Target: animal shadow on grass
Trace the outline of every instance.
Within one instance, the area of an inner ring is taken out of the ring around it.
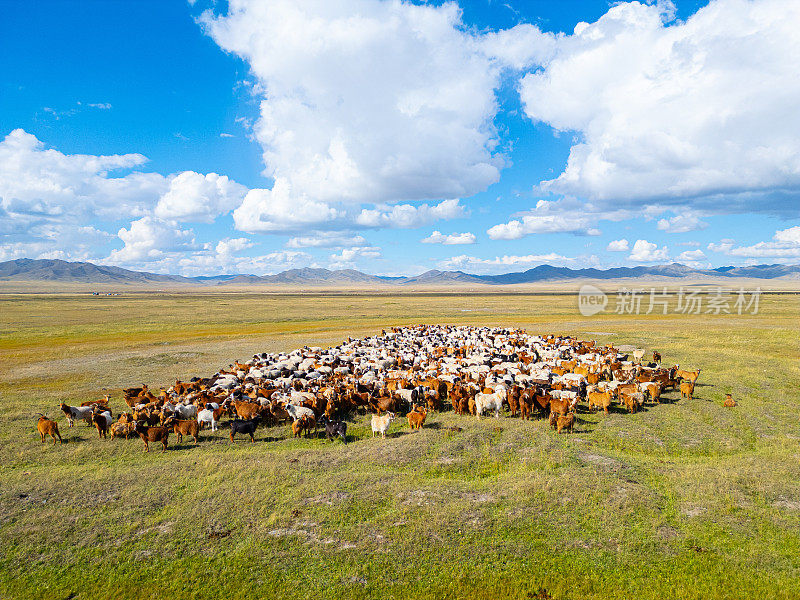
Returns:
[[[213,540],[222,539],[228,537],[232,534],[233,530],[234,529],[215,528],[207,530],[207,539]]]
[[[634,413],[630,413],[630,412],[626,406],[617,404],[616,405],[612,404],[609,408],[609,414],[614,413],[628,416],[646,412],[652,407],[647,407],[647,404],[640,406]],[[602,413],[602,409],[595,412],[598,413]]]
[[[256,437],[256,443],[268,442],[268,443],[280,441],[284,438],[278,437],[269,436],[266,436],[262,437]],[[249,438],[247,438],[248,443],[249,442]]]
[[[458,426],[447,426],[449,427],[439,428],[438,430],[446,434],[454,434],[459,433],[463,431],[463,428]]]
[[[260,437],[256,436],[254,443],[247,434],[242,436],[236,436],[232,443],[229,437],[221,438],[219,439],[227,444],[227,445],[243,443],[250,445],[258,444],[266,442],[275,442],[283,440],[285,438],[275,437],[270,436]]]
[[[338,441],[341,445],[345,445],[340,436],[333,436],[331,440],[328,440],[324,429],[320,430],[314,435],[308,439],[319,440],[332,443]],[[355,437],[351,434],[347,434],[346,437],[346,444],[359,440],[359,438]]]
[[[588,426],[590,423],[590,421],[585,420],[576,416],[575,423],[573,427],[572,433],[589,433],[592,431]],[[579,428],[582,426],[584,428]]]

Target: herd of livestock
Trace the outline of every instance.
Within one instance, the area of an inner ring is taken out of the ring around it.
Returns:
[[[487,327],[421,325],[394,329],[361,339],[352,339],[331,348],[306,347],[287,353],[261,353],[208,377],[177,382],[166,390],[150,390],[146,385],[122,390],[129,409],[114,419],[108,396],[76,406],[60,405],[70,427],[80,419],[96,428],[100,437],[141,437],[147,451],[150,443],[160,443],[165,451],[170,433],[197,440],[204,426],[215,432],[226,419],[231,442],[237,434],[254,440],[258,427],[290,423],[294,436],[316,435],[320,426],[329,440],[337,438],[347,444],[347,419],[355,414],[372,413],[372,433],[384,437],[396,415],[404,415],[412,429],[422,428],[429,412],[451,410],[459,415],[498,416],[504,412],[523,419],[546,418],[557,432],[572,431],[577,410],[624,410],[634,414],[647,402],[659,403],[662,391],[679,389],[682,396],[691,399],[700,372],[662,367],[660,354],[653,352],[652,361],[643,363],[644,350],[634,350],[630,355],[609,344],[603,346],[571,337],[532,335],[518,329]],[[43,443],[47,435],[61,439],[57,423],[42,415],[37,426]]]

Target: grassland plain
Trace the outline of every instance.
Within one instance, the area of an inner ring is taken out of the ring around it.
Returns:
[[[0,597],[5,598],[385,598],[800,598],[800,362],[800,299],[794,295],[764,295],[759,315],[579,315],[575,296],[503,294],[149,294],[103,297],[77,294],[0,296]],[[60,400],[75,403],[111,392],[116,413],[123,408],[119,388],[146,382],[156,387],[200,375],[257,352],[336,343],[390,326],[423,322],[505,325],[659,349],[666,362],[703,368],[694,401],[672,400],[634,415],[580,413],[576,434],[556,436],[543,421],[475,419],[447,413],[432,415],[423,431],[411,434],[406,423],[395,423],[388,440],[372,440],[365,416],[350,423],[351,443],[291,439],[288,426],[259,430],[258,443],[228,442],[225,431],[203,434],[200,445],[172,443],[168,452],[144,454],[140,440],[103,441],[84,424],[68,430],[57,408]],[[40,411],[60,420],[64,446],[39,443],[34,417]],[[740,402],[734,410],[720,406],[727,391]]]

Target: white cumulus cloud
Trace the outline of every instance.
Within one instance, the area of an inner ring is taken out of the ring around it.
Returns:
[[[628,239],[612,240],[607,246],[606,250],[613,252],[623,252],[629,250],[629,244]]]
[[[211,223],[220,215],[231,211],[240,204],[246,192],[246,188],[231,180],[227,176],[210,173],[205,175],[191,171],[185,171],[172,178],[168,190],[159,200],[155,208],[155,215],[160,218],[183,221]]]
[[[460,270],[466,270],[471,273],[478,274],[504,273],[514,269],[528,269],[540,265],[547,264],[555,266],[573,266],[587,267],[597,265],[598,261],[596,256],[575,258],[553,253],[544,254],[514,255],[497,256],[493,258],[482,258],[465,254],[451,257],[439,262],[439,267],[443,269]]]
[[[669,260],[668,248],[665,246],[658,248],[657,244],[641,239],[635,242],[628,259],[634,262],[661,262]]]
[[[718,243],[710,243],[707,245],[707,249],[713,252],[724,253],[728,252],[729,250],[733,248],[735,244],[735,240],[726,238],[727,239],[723,239]]]
[[[451,245],[455,245],[474,244],[476,240],[476,236],[470,232],[456,233],[446,235],[437,230],[434,230],[431,235],[423,239],[421,243]]]
[[[682,202],[691,197],[705,197],[703,204],[719,210],[797,210],[796,194],[785,196],[779,209],[772,204],[748,202],[745,197],[737,208],[726,195],[800,189],[800,111],[796,110],[800,91],[800,37],[800,3],[783,0],[714,0],[683,23],[666,24],[663,19],[664,7],[634,2],[617,3],[595,23],[580,23],[573,34],[557,38],[552,59],[545,61],[542,69],[524,76],[519,88],[527,116],[557,129],[580,133],[561,176],[541,184],[545,190],[605,201],[645,201]]]
[[[277,251],[255,256],[237,256],[235,252],[228,252],[229,247],[205,249],[181,254],[172,254],[167,256],[156,265],[157,272],[175,273],[187,276],[207,275],[213,273],[266,275],[273,274],[284,270],[309,266],[316,266],[311,256],[307,253],[294,251]]]
[[[258,81],[256,92],[261,98],[260,117],[254,125],[254,135],[261,145],[267,174],[286,184],[293,194],[323,202],[392,202],[471,196],[497,181],[506,159],[495,151],[499,140],[493,121],[499,107],[494,91],[501,86],[504,71],[542,61],[553,52],[553,36],[526,24],[499,32],[483,34],[464,26],[457,3],[434,5],[398,1],[354,0],[231,0],[226,14],[216,16],[209,10],[200,17],[204,28],[220,47],[245,59]]]
[[[118,235],[125,245],[105,259],[127,264],[150,262],[173,252],[188,251],[195,247],[192,233],[180,229],[176,221],[212,222],[216,216],[229,211],[241,201],[245,188],[223,176],[213,173],[206,175],[189,171],[173,176],[132,171],[148,162],[144,156],[136,153],[117,155],[66,154],[48,147],[34,136],[17,128],[0,141],[0,247],[4,248],[2,256],[55,257],[71,260],[98,260],[109,252],[107,247],[114,236],[89,223],[135,219],[129,228],[122,228]]]
[[[489,237],[496,240],[514,240],[534,234],[561,233],[571,233],[577,235],[600,235],[599,223],[604,220],[617,221],[629,219],[636,215],[630,210],[613,208],[605,209],[589,203],[584,203],[571,198],[563,198],[558,200],[539,200],[534,208],[529,211],[519,214],[509,222],[496,225],[487,230]]]
[[[148,160],[141,154],[106,155],[64,154],[54,149],[47,149],[43,142],[20,128],[10,132],[0,143],[0,206],[9,218],[16,219],[23,224],[45,219],[64,219],[98,215],[108,217],[141,216],[167,188],[168,181],[164,176],[153,173],[132,173],[115,177],[114,172],[141,166]]]
[[[330,255],[330,268],[336,269],[355,268],[358,260],[365,259],[375,259],[381,257],[380,248],[369,246],[361,247],[344,248],[340,252]]]
[[[787,243],[800,245],[800,226],[796,226],[775,232],[774,239],[775,241],[781,243]]]
[[[699,214],[690,211],[686,211],[673,217],[660,219],[657,224],[657,228],[668,233],[682,233],[701,230],[706,228],[708,224],[702,221]]]
[[[218,254],[225,255],[231,255],[253,246],[253,244],[251,240],[247,238],[226,238],[219,241],[216,246],[215,249]]]
[[[161,260],[170,253],[192,250],[197,247],[193,232],[189,230],[183,230],[172,223],[148,216],[131,222],[129,229],[121,228],[118,233],[119,238],[124,242],[123,248],[111,252],[106,262],[113,264],[142,264]]]
[[[676,261],[694,268],[710,268],[711,264],[706,259],[705,253],[702,250],[698,249],[696,250],[688,250],[681,253],[676,257]]]
[[[367,240],[362,236],[333,231],[314,231],[309,234],[290,238],[286,245],[291,248],[334,248],[347,246],[351,247],[367,245]]]
[[[249,233],[260,232],[265,233],[298,230],[308,226],[332,221],[340,216],[340,212],[323,202],[292,194],[288,183],[282,180],[276,182],[272,189],[252,189],[246,195],[241,205],[233,211],[234,222],[237,229]]]
[[[460,218],[468,215],[458,199],[447,199],[435,205],[421,204],[421,205],[401,204],[373,209],[362,209],[356,218],[355,223],[363,227],[376,228],[394,228],[407,229],[420,227],[438,220],[446,220]]]
[[[748,246],[736,246],[732,240],[722,240],[719,244],[711,243],[707,249],[730,256],[755,259],[760,258],[772,258],[787,259],[800,258],[800,226],[795,226],[782,230],[777,230],[771,241],[764,241]]]
[[[706,258],[705,254],[702,250],[699,249],[695,250],[690,250],[684,251],[675,258],[680,262],[695,262]]]

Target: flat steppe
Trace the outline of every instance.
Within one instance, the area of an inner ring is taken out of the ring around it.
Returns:
[[[92,296],[85,293],[0,294],[0,598],[634,598],[800,598],[800,295],[763,294],[758,315],[579,315],[575,295],[494,291],[336,292],[124,292],[120,297]],[[423,431],[411,433],[405,422],[395,422],[387,440],[371,439],[367,417],[357,415],[350,424],[350,443],[292,439],[287,425],[258,430],[257,443],[228,441],[227,430],[203,433],[198,446],[171,438],[168,453],[144,453],[141,440],[98,440],[96,431],[81,423],[68,430],[58,402],[79,403],[111,392],[115,414],[124,408],[119,389],[145,382],[155,388],[196,375],[203,376],[254,353],[330,344],[379,332],[383,327],[419,323],[485,324],[523,327],[535,333],[559,333],[658,350],[666,363],[702,369],[694,400],[680,400],[677,393],[635,415],[580,413],[575,434],[555,435],[544,421],[461,417],[448,412],[430,416]],[[64,445],[41,444],[34,425],[39,411],[59,420]],[[732,393],[740,406],[728,410],[721,406],[725,393]]]

